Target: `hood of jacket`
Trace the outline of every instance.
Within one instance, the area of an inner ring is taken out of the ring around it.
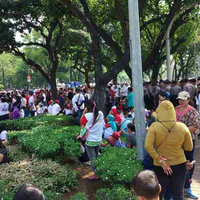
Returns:
[[[169,129],[173,127],[177,120],[176,119],[176,114],[175,109],[173,105],[170,101],[164,101],[160,103],[156,111],[156,117],[158,122],[160,122]]]
[[[108,122],[115,121],[115,117],[113,115],[109,115],[107,116]]]

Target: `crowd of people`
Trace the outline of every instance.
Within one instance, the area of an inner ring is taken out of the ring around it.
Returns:
[[[192,177],[195,166],[194,152],[195,148],[195,142],[198,138],[200,123],[199,107],[200,103],[200,78],[197,80],[193,78],[189,80],[173,81],[165,81],[161,80],[157,83],[144,83],[145,118],[147,133],[145,144],[147,154],[143,162],[144,168],[155,171],[160,185],[156,190],[161,199],[165,196],[165,200],[173,199],[182,200],[184,195],[193,199],[198,199],[197,195],[191,190]],[[136,135],[140,134],[135,131],[135,120],[134,107],[135,101],[133,88],[126,84],[119,84],[115,85],[109,84],[106,89],[105,111],[100,111],[95,98],[90,99],[95,90],[86,86],[78,88],[59,89],[57,99],[52,99],[51,94],[48,90],[44,89],[36,91],[28,91],[24,90],[18,91],[4,92],[0,93],[0,120],[23,118],[30,116],[37,116],[43,114],[58,115],[62,113],[64,115],[71,115],[75,118],[80,120],[81,131],[77,138],[80,143],[80,147],[83,153],[79,161],[91,161],[91,167],[95,173],[95,166],[92,161],[98,156],[100,151],[108,145],[120,148],[137,148]],[[6,130],[2,130],[0,136],[2,143],[6,138]],[[88,179],[100,179],[94,174]]]

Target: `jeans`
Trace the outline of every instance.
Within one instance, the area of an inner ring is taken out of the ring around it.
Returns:
[[[191,188],[190,181],[191,178],[192,180],[192,176],[194,172],[195,166],[194,164],[193,167],[191,170],[187,171],[186,177],[185,184],[184,188],[187,189]],[[191,163],[194,159],[194,153],[195,147],[196,143],[195,145],[195,140],[193,140],[193,147],[192,151],[185,151],[185,153],[186,159],[190,161]]]
[[[27,107],[24,111],[24,118],[29,117],[29,113],[30,115],[29,110]]]
[[[100,146],[96,146],[92,147],[92,146],[85,145],[85,148],[89,158],[90,159],[93,171],[95,171],[96,167],[94,166],[92,162],[96,159],[94,158],[97,158],[99,151]]]
[[[183,200],[183,190],[185,181],[186,173],[186,163],[182,163],[184,164],[174,165],[176,166],[171,166],[172,171],[173,171],[172,175],[168,176],[165,174],[162,168],[163,167],[155,166],[154,165],[154,170],[158,178],[158,180],[162,188],[162,190],[160,194],[160,199],[162,199],[169,185],[170,185],[172,191],[172,195],[174,200]]]

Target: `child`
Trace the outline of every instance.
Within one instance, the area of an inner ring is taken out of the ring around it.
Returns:
[[[133,179],[133,188],[138,200],[159,200],[159,195],[161,191],[161,187],[159,183],[155,173],[151,171],[147,170],[146,170],[138,173]]]
[[[113,146],[116,147],[126,148],[126,147],[125,143],[120,140],[121,132],[123,131],[118,131],[120,132],[113,132],[113,133],[112,135],[107,137],[106,140],[107,138],[107,143],[104,143],[100,146],[105,147],[109,144],[113,147]]]
[[[108,115],[106,119],[107,121],[106,125],[105,123],[104,137],[106,140],[107,137],[112,135],[114,131],[115,133],[117,130],[117,126],[115,122],[115,117],[112,115]]]
[[[136,144],[136,140],[135,127],[132,123],[129,123],[127,126],[128,134],[126,138],[126,147],[131,148],[133,148],[137,146]]]

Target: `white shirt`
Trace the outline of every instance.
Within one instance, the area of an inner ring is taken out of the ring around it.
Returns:
[[[134,113],[130,112],[127,114],[131,114],[133,119],[135,118],[135,113],[133,112]]]
[[[102,141],[103,128],[105,123],[104,120],[104,116],[102,112],[100,111],[99,110],[99,114],[97,118],[98,119],[96,123],[92,127],[93,121],[93,113],[86,113],[85,116],[86,120],[87,118],[87,122],[85,126],[88,131],[89,129],[89,134],[86,140],[89,141],[94,142],[98,142]]]
[[[73,114],[73,111],[70,109],[65,108],[64,111],[66,116],[67,115]]]
[[[30,111],[36,111],[35,102],[34,97],[32,95],[29,99],[29,106],[31,107],[32,105],[32,110]]]
[[[7,140],[7,131],[5,130],[1,132],[0,135],[0,140]]]
[[[121,96],[127,96],[128,94],[128,88],[124,85],[121,89]]]
[[[26,98],[22,98],[21,102],[21,106],[24,107],[26,107],[27,102]]]
[[[6,102],[1,102],[0,105],[0,116],[6,115],[9,114],[8,108],[9,110],[9,104]]]
[[[115,96],[116,97],[120,97],[120,88],[114,88]]]
[[[83,95],[79,93],[75,95],[74,96],[72,100],[73,108],[75,111],[76,112],[79,110],[77,105],[76,102],[80,105],[84,100],[85,102],[85,99]],[[85,108],[84,103],[80,106],[81,111],[82,110]]]
[[[60,111],[61,109],[59,104],[55,103],[52,107],[52,111],[51,114],[53,115],[57,115]]]
[[[48,113],[51,114],[52,112],[52,105],[49,105],[48,108]]]

